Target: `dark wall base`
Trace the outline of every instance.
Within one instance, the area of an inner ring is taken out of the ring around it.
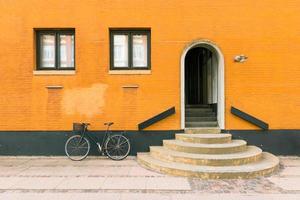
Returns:
[[[36,156],[65,155],[64,150],[65,141],[73,134],[71,131],[0,131],[0,155],[11,155]],[[300,130],[270,130],[266,131],[252,130],[222,130],[222,132],[229,132],[233,135],[233,139],[242,139],[247,141],[249,145],[254,145],[259,147],[266,151],[270,152],[276,155],[296,155],[300,156]],[[176,133],[183,132],[183,130],[169,130],[167,131],[127,131],[126,135],[129,139],[131,143],[131,150],[130,155],[136,155],[137,152],[145,152],[149,151],[149,146],[158,146],[162,145],[162,139],[173,139]],[[96,146],[92,144],[90,155],[99,155]],[[93,131],[92,134],[96,135],[101,140],[104,134],[104,131]],[[113,133],[119,133],[118,131]]]
[[[242,139],[246,141],[247,141],[248,145],[254,145],[261,148],[264,152],[265,151],[272,153],[276,155],[293,155],[300,156],[300,130],[268,130],[264,131],[256,130],[225,130],[221,132],[228,132],[232,134],[233,139]]]
[[[0,155],[13,155],[36,156],[65,155],[64,150],[65,141],[74,134],[70,131],[0,131]],[[144,152],[149,151],[149,146],[155,146],[162,145],[162,139],[174,139],[175,132],[179,132],[181,131],[169,130],[167,131],[126,131],[125,135],[128,137],[131,143],[131,150],[130,155],[136,155],[137,152]],[[92,131],[91,135],[92,134],[98,138],[101,142],[104,135],[104,131]],[[99,155],[96,145],[91,143],[91,151],[89,155]],[[120,131],[116,131],[113,133],[120,133]]]

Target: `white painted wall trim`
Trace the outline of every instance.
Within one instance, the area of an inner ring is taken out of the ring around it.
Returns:
[[[219,47],[214,43],[208,40],[196,40],[186,46],[183,51],[181,57],[180,73],[181,87],[181,93],[180,97],[181,105],[181,129],[185,129],[185,90],[184,92],[185,84],[185,58],[188,51],[193,48],[198,47],[204,47],[210,50],[216,54],[218,62],[218,105],[218,113],[217,118],[219,126],[221,129],[225,129],[225,91],[224,93],[225,88],[225,84],[224,71],[225,73],[224,64],[224,57]]]
[[[108,74],[109,73],[111,75],[138,75],[151,74],[151,70],[109,70]]]
[[[76,71],[74,70],[34,70],[33,73],[35,75],[75,75],[76,73]]]

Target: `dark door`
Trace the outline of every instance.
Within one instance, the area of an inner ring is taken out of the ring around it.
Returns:
[[[190,50],[187,54],[185,60],[185,99],[186,105],[192,105],[207,104],[207,87],[207,67],[206,67],[208,60],[211,60],[212,54],[212,52],[205,48],[201,47],[197,47]]]

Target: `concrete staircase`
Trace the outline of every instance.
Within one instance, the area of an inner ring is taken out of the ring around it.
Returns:
[[[213,111],[213,109],[208,105],[187,105],[185,109],[185,119],[186,119],[185,123],[185,127],[217,127],[218,125],[216,115]]]
[[[279,159],[270,153],[264,152],[259,148],[254,146],[247,146],[245,141],[241,140],[231,140],[231,134],[221,134],[220,129],[214,128],[203,128],[201,129],[187,129],[186,132],[191,132],[194,134],[176,134],[175,140],[163,140],[163,146],[150,146],[150,153],[138,153],[137,160],[140,165],[152,170],[172,175],[203,178],[204,179],[253,178],[258,176],[262,176],[270,174],[278,168],[279,164]]]

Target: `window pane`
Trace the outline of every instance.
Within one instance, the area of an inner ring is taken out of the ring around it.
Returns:
[[[114,37],[114,49],[113,47],[114,51],[114,67],[128,67],[128,35],[116,35],[112,36]]]
[[[133,66],[136,67],[147,67],[148,60],[147,55],[147,35],[133,35],[133,56]]]
[[[40,57],[41,63],[41,67],[50,68],[55,68],[55,36],[53,35],[41,35],[40,41],[41,53]]]
[[[68,67],[74,67],[74,35],[60,35],[60,66],[61,68]]]

